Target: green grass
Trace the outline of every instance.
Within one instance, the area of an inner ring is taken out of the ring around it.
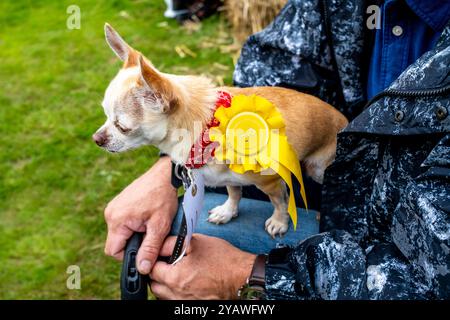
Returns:
[[[121,65],[104,41],[103,25],[106,21],[116,28],[129,43],[147,55],[157,67],[166,72],[181,73],[203,73],[224,78],[226,83],[231,83],[232,59],[228,53],[221,53],[221,47],[230,42],[225,24],[220,17],[216,16],[204,21],[198,31],[188,30],[162,17],[165,6],[163,0],[93,1],[4,0],[0,2],[0,262],[0,299],[115,299],[119,297],[119,263],[103,255],[103,246],[106,234],[102,211],[109,200],[154,162],[157,150],[149,147],[119,155],[111,155],[99,149],[91,140],[91,134],[106,120],[100,105],[105,88]],[[72,3],[81,8],[81,30],[66,29],[66,7]],[[78,265],[81,269],[81,290],[67,290],[66,285],[68,265]],[[185,45],[197,55],[181,58],[173,48],[178,45]],[[228,71],[221,66],[214,63],[228,66]]]

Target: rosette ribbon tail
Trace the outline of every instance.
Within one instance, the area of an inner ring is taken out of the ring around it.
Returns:
[[[308,208],[306,195],[300,164],[295,152],[287,141],[287,137],[276,133],[272,133],[271,140],[271,150],[268,155],[271,160],[269,167],[277,173],[286,183],[289,189],[289,195],[288,212],[293,223],[294,229],[296,231],[297,223],[297,211],[292,180],[292,173],[298,181],[301,188],[300,193],[307,210]]]

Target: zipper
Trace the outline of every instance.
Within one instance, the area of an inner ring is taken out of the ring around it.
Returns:
[[[367,102],[363,109],[364,110],[376,101],[384,97],[389,96],[398,96],[408,98],[418,98],[436,96],[440,95],[444,95],[450,93],[450,84],[441,88],[427,89],[408,90],[394,89],[388,89],[379,93]]]

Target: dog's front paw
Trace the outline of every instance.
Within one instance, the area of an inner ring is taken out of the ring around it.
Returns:
[[[266,220],[265,225],[265,229],[272,238],[275,238],[277,235],[282,236],[287,232],[288,228],[289,218],[287,219],[277,217],[273,215],[270,218]]]
[[[209,211],[209,215],[208,222],[214,223],[217,224],[224,224],[228,222],[234,217],[238,216],[238,208],[234,206],[232,206],[228,201],[223,204],[214,208],[213,209]]]

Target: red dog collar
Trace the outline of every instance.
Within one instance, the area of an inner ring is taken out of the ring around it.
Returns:
[[[214,157],[214,153],[217,143],[210,141],[209,136],[209,129],[212,127],[216,127],[219,125],[219,121],[213,116],[202,133],[201,137],[193,144],[190,150],[190,154],[188,159],[186,163],[186,167],[192,169],[197,169],[205,165],[210,159]],[[227,108],[231,106],[231,95],[224,91],[218,91],[218,97],[215,104],[215,108],[213,114],[219,107],[223,107]]]

